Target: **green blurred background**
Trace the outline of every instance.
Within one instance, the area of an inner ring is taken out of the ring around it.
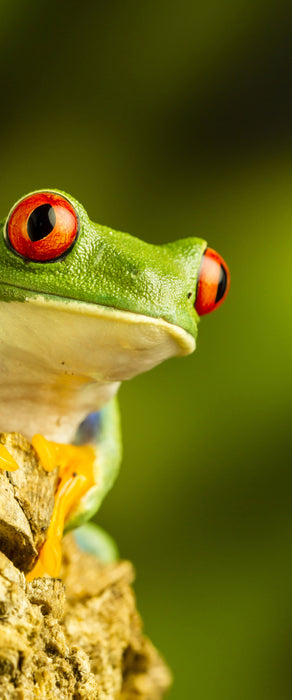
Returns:
[[[291,200],[291,73],[291,3],[242,0],[172,1],[76,2],[0,0],[1,161],[1,217],[17,198],[35,188],[58,187],[72,193],[84,204],[93,220],[136,234],[150,242],[165,242],[184,236],[201,235],[227,259],[233,277],[230,294],[222,309],[201,321],[197,352],[188,358],[172,360],[124,385],[120,393],[124,435],[124,461],[119,481],[100,511],[99,522],[118,540],[122,556],[132,559],[137,569],[136,590],[147,633],[164,654],[176,677],[170,700],[287,700],[291,698],[291,576],[291,477],[288,441],[291,431],[288,419],[291,392],[289,308],[291,301]]]

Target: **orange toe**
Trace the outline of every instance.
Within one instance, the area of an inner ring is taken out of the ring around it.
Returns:
[[[28,576],[29,581],[45,572],[54,577],[58,576],[61,564],[61,541],[66,520],[83,495],[94,485],[94,468],[95,454],[94,449],[89,446],[64,445],[47,441],[42,435],[35,435],[32,443],[39,456],[45,471],[51,471],[58,466],[60,479],[55,496],[55,502],[46,540],[40,552],[39,560],[33,570]]]

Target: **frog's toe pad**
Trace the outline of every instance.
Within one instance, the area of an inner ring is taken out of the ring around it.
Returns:
[[[5,471],[15,471],[19,468],[17,463],[4,445],[0,444],[0,469],[4,470]]]
[[[119,559],[119,554],[117,546],[112,537],[101,528],[93,523],[87,523],[77,528],[73,533],[78,544],[82,550],[88,553],[96,555],[103,563],[109,563]]]

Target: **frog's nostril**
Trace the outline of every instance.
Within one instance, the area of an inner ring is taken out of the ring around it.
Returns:
[[[195,305],[197,312],[200,316],[209,313],[218,307],[224,300],[228,292],[230,281],[230,277],[228,268],[224,260],[217,252],[210,248],[207,248],[203,256],[199,272]]]

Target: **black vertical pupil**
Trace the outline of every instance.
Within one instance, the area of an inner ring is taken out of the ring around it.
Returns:
[[[216,296],[215,303],[219,302],[222,298],[225,292],[227,285],[227,274],[225,269],[223,265],[221,263],[220,268],[219,278]]]
[[[35,208],[29,217],[27,224],[27,230],[29,237],[32,242],[38,241],[46,237],[53,229],[56,223],[56,216],[54,208],[50,204],[46,203]]]

